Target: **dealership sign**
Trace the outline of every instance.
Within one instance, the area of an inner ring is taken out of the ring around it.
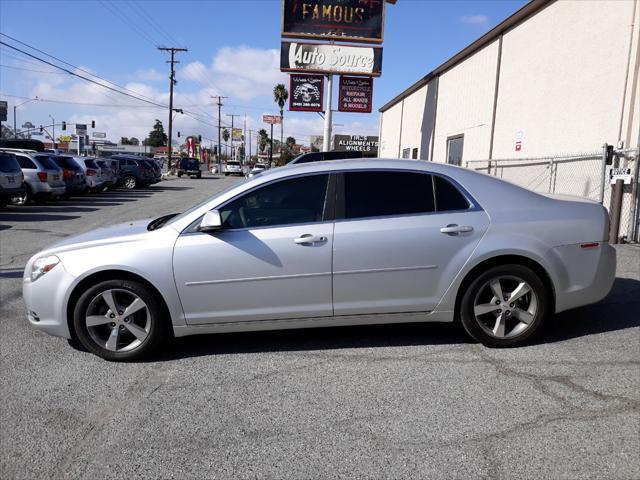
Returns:
[[[379,137],[375,136],[344,135],[334,135],[334,151],[357,151],[377,155],[379,141]]]
[[[289,110],[294,111],[302,111],[319,112],[323,111],[324,77],[320,75],[290,74],[290,83]]]
[[[262,120],[265,123],[273,125],[274,124],[280,124],[282,119],[283,118],[277,115],[263,115]]]
[[[321,73],[333,73],[358,74],[372,76],[377,76],[381,75],[382,55],[382,47],[367,47],[333,44],[319,44],[288,42],[281,42],[281,71],[299,71]]]
[[[240,128],[233,128],[232,131],[232,141],[236,142],[240,142],[243,141],[243,130]]]
[[[106,132],[94,132],[96,131],[92,132],[92,137],[97,138],[106,138]]]
[[[75,126],[75,130],[77,135],[86,135],[87,131],[87,125],[85,124],[80,124],[76,123]]]
[[[335,39],[347,41],[383,43],[384,0],[283,0],[282,7],[282,37],[304,37],[318,39]]]
[[[370,77],[353,77],[341,76],[339,84],[339,95],[338,110],[342,112],[371,113],[372,109],[372,101],[373,79]]]

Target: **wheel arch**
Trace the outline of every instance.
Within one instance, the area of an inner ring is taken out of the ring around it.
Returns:
[[[73,311],[78,300],[84,291],[91,286],[104,281],[111,280],[130,280],[140,282],[149,288],[154,292],[165,315],[165,321],[170,321],[171,317],[170,311],[163,296],[158,289],[153,284],[143,277],[135,273],[129,271],[117,269],[110,269],[93,273],[82,279],[73,289],[66,304],[66,320],[70,335],[73,340],[77,340],[77,338],[73,323]],[[172,327],[167,330],[173,332]]]
[[[457,291],[455,303],[455,318],[459,319],[460,304],[465,292],[474,279],[487,270],[493,267],[508,264],[515,264],[524,266],[530,268],[541,280],[551,296],[552,303],[550,311],[554,313],[556,305],[556,293],[554,284],[547,270],[537,261],[525,256],[516,254],[504,254],[491,257],[480,262],[467,272]]]

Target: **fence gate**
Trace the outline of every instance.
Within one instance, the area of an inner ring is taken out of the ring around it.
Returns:
[[[553,193],[576,196],[597,201],[607,208],[611,217],[612,234],[616,237],[609,240],[613,243],[626,242],[638,242],[640,234],[640,193],[638,181],[639,149],[615,150],[605,145],[602,149],[589,153],[517,159],[477,160],[466,161],[466,167],[495,176],[540,193]]]

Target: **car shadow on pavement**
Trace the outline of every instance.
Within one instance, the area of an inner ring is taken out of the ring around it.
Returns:
[[[74,206],[64,205],[66,206],[43,205],[41,206],[23,206],[16,210],[15,210],[10,213],[23,213],[27,214],[38,213],[50,213],[52,212],[69,213],[92,212],[100,210],[97,208]]]
[[[164,361],[208,355],[346,349],[430,345],[460,345],[474,343],[458,323],[409,323],[405,324],[373,325],[253,332],[228,333],[182,337],[172,340],[164,351],[149,361]],[[640,327],[640,281],[626,278],[616,278],[610,295],[599,303],[552,315],[532,345],[561,342],[575,338],[631,328]]]
[[[53,221],[70,220],[80,218],[80,216],[47,214],[43,214],[37,213],[38,214],[20,213],[6,213],[2,212],[4,213],[0,213],[0,221],[21,222],[40,222]]]

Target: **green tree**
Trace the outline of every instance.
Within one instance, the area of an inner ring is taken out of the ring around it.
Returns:
[[[140,143],[139,139],[135,137],[131,137],[129,140],[129,145],[138,146],[140,145]]]
[[[266,147],[269,142],[269,138],[268,134],[265,129],[260,129],[258,132],[258,145],[260,152],[264,152]]]
[[[289,150],[293,149],[293,148],[296,143],[296,139],[293,137],[291,136],[287,137],[285,144]]]
[[[148,136],[148,146],[158,147],[167,145],[168,136],[165,133],[164,128],[160,120],[156,119],[153,128],[150,132]]]
[[[230,133],[228,129],[226,127],[222,132],[222,136],[225,143],[225,150],[227,150],[227,146],[226,144],[228,141],[230,137]]]
[[[274,102],[279,106],[280,112],[281,121],[280,125],[281,133],[280,144],[283,145],[283,129],[284,117],[283,119],[284,106],[289,97],[289,93],[284,84],[277,84],[274,88],[273,92],[274,98]]]

